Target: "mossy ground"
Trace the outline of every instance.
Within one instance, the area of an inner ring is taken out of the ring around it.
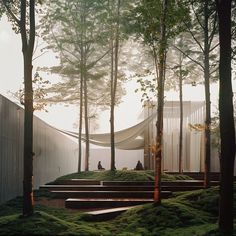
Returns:
[[[126,236],[173,236],[193,236],[219,235],[217,228],[217,223],[219,191],[218,187],[213,187],[207,190],[199,190],[175,194],[173,198],[163,200],[161,206],[155,206],[152,204],[146,204],[133,208],[114,219],[109,221],[97,222],[93,222],[89,216],[85,213],[77,211],[72,212],[66,209],[55,208],[38,205],[35,206],[35,214],[28,218],[20,218],[21,210],[22,198],[16,198],[0,206],[0,235],[72,235],[95,236],[100,235],[107,236],[111,235]],[[234,201],[236,206],[236,198],[235,196]],[[234,190],[236,197],[236,186]],[[236,217],[236,207],[234,211]],[[236,228],[236,219],[235,221],[235,230]],[[236,229],[233,234],[236,235]]]
[[[146,171],[124,170],[120,170],[112,171],[106,170],[104,171],[86,171],[78,173],[74,173],[67,175],[61,177],[56,180],[67,179],[94,179],[103,181],[105,180],[109,181],[112,180],[123,181],[121,180],[130,181],[153,181],[154,179],[154,171]],[[164,173],[163,175],[162,173],[162,179],[165,180],[190,179],[192,178],[186,175],[173,175]]]

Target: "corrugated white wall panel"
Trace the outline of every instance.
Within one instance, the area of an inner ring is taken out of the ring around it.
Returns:
[[[0,95],[0,203],[2,203],[17,196],[22,195],[23,175],[23,132],[24,110],[6,98]],[[78,151],[77,143],[36,117],[34,117],[34,150],[35,154],[33,162],[33,186],[35,190],[41,185],[53,180],[59,176],[75,172],[77,171]]]

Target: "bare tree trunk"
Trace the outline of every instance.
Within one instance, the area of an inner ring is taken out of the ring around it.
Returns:
[[[85,20],[84,18],[84,14],[81,14],[80,19],[81,17],[82,27],[80,39],[80,43],[81,42],[79,45],[80,51],[80,73],[80,108],[79,127],[79,135],[78,146],[79,150],[78,155],[78,172],[81,172],[82,153],[82,139],[83,121],[83,116],[84,98],[84,79],[85,81],[84,74],[84,47],[83,43],[84,37],[84,32],[83,25]],[[84,4],[80,7],[84,8]],[[85,165],[86,167],[86,164]]]
[[[219,101],[220,127],[221,148],[220,167],[221,172],[220,179],[220,189],[219,212],[219,228],[223,236],[224,235],[232,235],[233,231],[233,184],[235,152],[235,130],[234,121],[232,84],[231,73],[231,4],[231,0],[227,0],[223,1],[216,0],[217,7],[219,19],[219,30],[220,52],[220,61],[219,70],[220,78]]]
[[[25,99],[24,104],[25,108],[24,117],[24,169],[23,192],[24,200],[23,207],[23,214],[24,216],[33,214],[33,157],[33,98],[32,79],[31,81],[32,75],[32,66],[30,58],[27,54],[25,57],[24,55],[24,70],[25,92]]]
[[[211,136],[210,132],[211,120],[211,113],[210,92],[210,77],[209,56],[209,35],[208,24],[209,12],[208,8],[209,8],[208,4],[208,0],[205,1],[204,10],[205,19],[204,22],[204,36],[205,34],[204,41],[204,70],[205,88],[205,92],[206,110],[205,131],[205,160],[204,181],[204,185],[207,189],[210,185],[210,169],[211,149]]]
[[[182,69],[182,61],[181,54],[180,52],[180,56],[179,65],[180,65],[179,70],[179,90],[180,108],[180,125],[179,142],[179,173],[183,173],[183,164],[182,157],[183,139],[183,97],[182,86],[183,82]]]
[[[88,107],[87,90],[87,79],[85,75],[84,80],[84,112],[85,128],[85,134],[86,138],[85,145],[86,143],[85,158],[85,171],[88,171],[89,169],[89,132],[88,115]]]
[[[24,97],[24,104],[25,108],[24,117],[24,168],[23,191],[23,216],[27,216],[32,215],[34,210],[33,207],[33,154],[34,156],[33,149],[33,99],[32,76],[32,60],[35,38],[35,0],[30,0],[30,4],[29,6],[30,10],[29,14],[30,20],[30,26],[29,39],[27,39],[26,22],[26,1],[21,1],[21,12],[20,29],[22,41],[22,49],[24,61],[24,82],[25,86]]]
[[[156,125],[157,131],[156,143],[155,158],[155,176],[154,197],[154,203],[158,205],[161,204],[161,171],[162,153],[162,149],[163,127],[163,119],[164,97],[164,82],[165,72],[166,50],[166,22],[167,8],[168,0],[164,0],[163,3],[163,7],[161,23],[161,38],[160,42],[159,59],[159,68],[158,89],[158,96],[157,117],[157,121]]]
[[[111,29],[111,35],[112,33],[111,40],[111,51],[112,49],[111,58],[111,62],[112,60],[111,67],[112,68],[111,71],[112,75],[111,76],[111,115],[110,119],[111,125],[111,170],[115,170],[116,169],[115,164],[115,143],[114,124],[114,110],[116,99],[116,95],[118,76],[118,63],[119,43],[119,27],[120,21],[119,23],[120,13],[120,7],[121,3],[120,0],[118,0],[117,5],[117,20],[115,30],[115,45],[113,45],[113,29]],[[115,46],[114,50],[113,48],[113,46]],[[113,65],[113,60],[114,60],[114,64]],[[114,66],[114,71],[113,70],[113,66]],[[114,75],[113,76],[113,72],[114,72]]]
[[[114,105],[115,107],[114,100],[114,80],[114,60],[113,37],[113,29],[111,29],[111,98],[110,123],[110,131],[111,141],[110,139],[111,145],[111,163],[110,168],[111,170],[115,170],[115,143],[114,126]]]
[[[81,71],[80,76],[80,107],[79,124],[79,128],[78,145],[78,172],[81,172],[82,153],[82,132],[83,116],[83,76]]]

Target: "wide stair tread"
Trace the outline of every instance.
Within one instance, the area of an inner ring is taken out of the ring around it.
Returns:
[[[154,193],[154,191],[60,191],[56,190],[58,191],[51,191],[52,195],[56,198],[70,198],[68,197],[75,198],[152,198]],[[172,192],[170,191],[161,191],[161,197],[164,198],[170,197],[172,194]]]
[[[95,210],[86,212],[90,217],[90,220],[97,221],[101,221],[108,220],[112,219],[116,217],[122,213],[128,210],[137,207],[135,206],[127,206],[125,207],[121,207],[111,208],[99,210]]]
[[[81,209],[98,208],[105,207],[103,208],[111,207],[109,208],[117,207],[121,207],[138,205],[148,203],[152,203],[153,201],[153,199],[152,198],[148,199],[140,198],[88,198],[69,198],[65,200],[65,204],[66,208]]]
[[[53,185],[51,186],[41,186],[40,188],[45,190],[54,191],[127,191],[131,192],[136,191],[134,192],[143,191],[152,191],[154,190],[154,186],[103,186],[99,187],[95,186],[81,186],[81,187],[69,185]],[[189,190],[200,189],[204,187],[202,186],[194,186],[190,185],[182,186],[164,186],[162,185],[161,187],[162,191],[185,191]]]
[[[70,179],[66,180],[61,180],[51,184],[41,185],[39,189],[48,190],[54,198],[61,199],[65,199],[65,206],[68,208],[81,209],[112,208],[120,208],[125,207],[125,208],[137,205],[153,202],[154,190],[154,181],[103,181],[83,179]],[[161,181],[161,198],[167,198],[171,196],[172,192],[194,190],[203,188],[204,184],[203,180],[178,180],[174,181]],[[121,211],[116,210],[112,213],[112,210],[110,210],[111,213],[105,213],[110,217],[120,213]],[[218,185],[220,181],[212,181],[211,185]]]
[[[60,181],[60,179],[56,181],[55,180],[54,185],[100,185],[101,183],[101,181],[92,179],[61,179]]]

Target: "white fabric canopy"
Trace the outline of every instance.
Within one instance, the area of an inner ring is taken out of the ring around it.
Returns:
[[[119,149],[128,150],[134,150],[143,149],[144,147],[144,131],[145,129],[149,124],[156,116],[156,112],[150,116],[146,119],[138,124],[129,128],[119,131],[115,132],[115,147]],[[110,147],[110,133],[105,133],[101,134],[90,134],[89,141],[91,143],[95,145],[106,147]],[[61,130],[60,131],[75,138],[78,138],[78,134],[79,133]],[[82,139],[85,140],[85,134],[82,134]]]

